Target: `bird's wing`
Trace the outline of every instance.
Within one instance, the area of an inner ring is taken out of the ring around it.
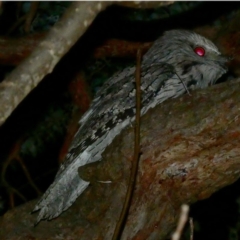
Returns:
[[[135,114],[135,67],[130,67],[115,75],[108,80],[99,91],[94,100],[90,108],[80,121],[80,127],[75,136],[66,159],[59,169],[54,181],[36,205],[33,211],[41,210],[36,222],[38,222],[42,219],[51,219],[56,217],[69,207],[70,207],[79,195],[85,190],[89,183],[81,179],[78,175],[78,168],[86,164],[94,161],[101,160],[101,155],[105,149],[121,131],[125,127],[131,122]],[[164,95],[165,87],[171,85],[167,83],[176,76],[172,69],[168,64],[163,63],[159,63],[148,66],[142,66],[141,71],[142,108],[144,113],[151,107],[155,106],[154,100],[156,97],[158,102],[163,101],[171,95]],[[163,94],[163,98],[159,97]]]

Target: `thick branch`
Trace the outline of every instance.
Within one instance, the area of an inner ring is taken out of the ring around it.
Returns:
[[[47,33],[45,32],[40,33],[30,34],[26,36],[18,38],[12,38],[8,37],[0,36],[0,65],[10,65],[14,66],[17,65],[27,57],[43,39]],[[93,54],[94,58],[119,57],[130,57],[134,58],[138,49],[141,48],[144,54],[151,46],[153,42],[144,42],[146,43],[139,42],[135,42],[118,39],[107,39],[103,44],[95,48]]]
[[[61,58],[75,43],[91,23],[100,11],[104,10],[112,2],[74,2],[67,10],[62,18],[51,30],[44,40],[31,54],[28,59],[22,62],[0,85],[0,126],[28,93],[42,80],[44,76],[51,72],[57,63]]]
[[[141,119],[141,148],[142,152],[138,175],[138,179],[127,223],[121,239],[165,239],[175,227],[176,220],[182,203],[192,203],[208,197],[217,190],[236,181],[239,177],[240,171],[240,94],[240,80],[217,85],[201,91],[192,92],[192,96],[186,95],[180,98],[167,101],[151,110]],[[44,221],[34,228],[33,224],[37,215],[28,215],[36,201],[33,201],[10,211],[0,219],[0,239],[24,239],[28,238],[47,239],[69,238],[74,239],[111,239],[117,221],[120,213],[127,187],[133,153],[134,137],[134,127],[132,126],[123,131],[104,152],[103,159],[100,163],[94,163],[79,169],[79,173],[82,178],[91,181],[91,185],[68,210],[55,220],[48,222]],[[111,183],[103,183],[103,181],[111,181]]]

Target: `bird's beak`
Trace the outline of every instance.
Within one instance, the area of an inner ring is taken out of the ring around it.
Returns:
[[[230,61],[233,60],[233,56],[227,56],[221,55],[220,57],[219,55],[217,60],[222,68],[227,71],[228,70],[228,66]]]

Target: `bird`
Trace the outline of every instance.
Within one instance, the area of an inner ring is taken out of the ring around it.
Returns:
[[[50,220],[57,217],[69,208],[88,186],[90,183],[80,178],[78,174],[78,168],[87,164],[98,161],[102,159],[101,155],[106,148],[121,131],[132,123],[135,118],[136,107],[135,96],[136,92],[135,87],[135,66],[129,66],[110,77],[97,92],[89,108],[79,121],[79,128],[75,135],[71,144],[65,160],[60,167],[53,182],[34,207],[33,212],[39,211],[36,223],[42,220]],[[228,70],[226,64],[229,59],[222,55],[214,43],[208,39],[192,31],[179,29],[175,29],[166,31],[158,38],[144,55],[141,64],[141,116],[145,114],[150,109],[170,98],[176,98],[186,93],[190,90],[205,88],[215,83]]]

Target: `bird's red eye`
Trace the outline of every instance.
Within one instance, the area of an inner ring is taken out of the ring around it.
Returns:
[[[197,55],[201,56],[201,57],[205,55],[205,49],[201,47],[196,47],[194,50],[194,51]]]

